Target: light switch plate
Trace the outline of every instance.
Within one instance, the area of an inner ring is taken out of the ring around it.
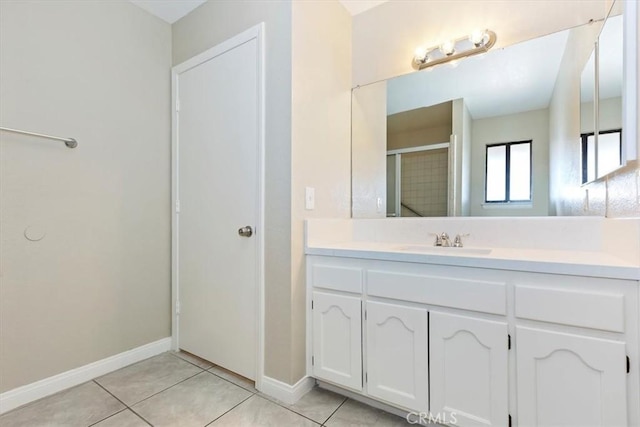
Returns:
[[[305,209],[307,210],[311,210],[315,209],[315,188],[311,187],[305,187]]]

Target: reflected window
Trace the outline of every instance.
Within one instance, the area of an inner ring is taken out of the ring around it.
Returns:
[[[622,163],[622,129],[615,129],[617,130],[599,131],[598,138],[597,169],[596,166],[596,148],[594,133],[586,133],[581,135],[582,143],[582,184],[592,181],[605,175],[620,167]]]
[[[485,201],[489,203],[531,202],[531,140],[488,145],[486,148]]]

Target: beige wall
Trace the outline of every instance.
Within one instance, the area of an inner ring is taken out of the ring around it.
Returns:
[[[549,109],[544,109],[496,117],[476,120],[472,121],[471,152],[471,216],[541,216],[548,215],[549,167]],[[486,153],[486,144],[520,141],[532,140],[532,208],[486,208],[482,206],[484,202],[484,196]]]
[[[292,7],[290,1],[232,1],[224,0],[205,3],[172,25],[173,64],[176,65],[203,51],[260,23],[265,22],[266,75],[265,196],[265,319],[265,375],[287,382],[291,382],[292,346],[291,242],[291,84],[291,21]]]
[[[293,1],[292,38],[292,150],[291,192],[292,202],[291,247],[292,276],[291,287],[293,339],[289,383],[296,383],[306,372],[305,344],[306,316],[304,248],[304,218],[350,218],[350,139],[351,69],[351,17],[343,6],[336,1],[317,1]],[[304,201],[305,187],[315,187],[315,210],[305,210]]]
[[[387,134],[387,143],[386,150],[391,150],[407,148],[432,144],[449,142],[451,133],[451,124],[442,125],[402,132],[390,133]]]
[[[475,28],[488,28],[496,32],[498,37],[495,49],[585,23],[592,19],[603,18],[606,10],[605,1],[597,0],[584,1],[568,0],[497,0],[489,1],[467,0],[432,0],[428,1],[390,1],[353,17],[353,85],[360,85],[412,72],[411,60],[415,48],[420,45],[435,46],[444,40],[460,38]]]
[[[0,133],[1,214],[0,269],[0,393],[125,351],[170,336],[170,87],[171,43],[170,26],[128,2],[0,1],[0,125],[77,138],[80,146],[70,151],[63,143]],[[39,228],[47,234],[41,241],[28,241],[23,234],[27,227]]]

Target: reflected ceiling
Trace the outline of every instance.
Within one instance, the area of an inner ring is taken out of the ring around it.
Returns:
[[[473,119],[477,119],[547,108],[549,104],[569,33],[565,31],[511,46],[506,49],[494,50],[486,54],[464,59],[456,64],[445,64],[426,70],[402,76],[388,81],[388,115],[426,105],[438,104],[451,99],[463,98]],[[490,56],[491,60],[484,60]]]

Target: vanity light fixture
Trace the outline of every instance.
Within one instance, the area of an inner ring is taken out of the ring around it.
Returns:
[[[454,40],[447,41],[436,47],[426,48],[420,47],[416,49],[412,62],[413,68],[420,70],[440,64],[473,55],[486,52],[495,44],[497,37],[493,31],[487,30],[474,31],[471,35]]]
[[[441,53],[448,57],[453,55],[454,54],[456,50],[455,49],[456,46],[454,41],[447,41],[441,45],[439,49]]]

